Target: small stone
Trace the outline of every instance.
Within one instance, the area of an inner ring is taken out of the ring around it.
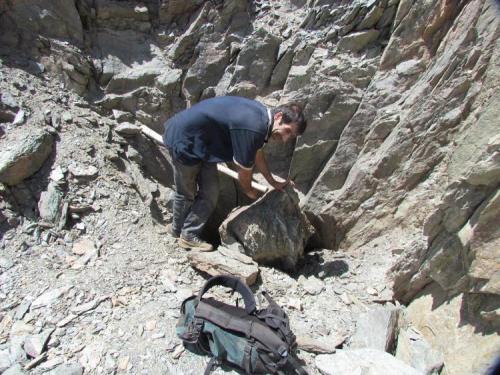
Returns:
[[[19,106],[18,104],[12,95],[8,92],[5,92],[5,91],[0,94],[0,106],[2,105],[15,110],[19,108]]]
[[[302,302],[299,300],[301,299],[293,298],[289,298],[286,303],[287,306],[294,309],[298,311],[302,311],[303,307]]]
[[[63,357],[59,356],[61,357],[56,357],[48,360],[40,365],[38,368],[42,370],[47,371],[51,370],[60,365],[64,363],[64,357]]]
[[[78,364],[74,363],[67,363],[57,367],[53,370],[47,373],[47,375],[82,375],[84,370],[82,366]]]
[[[57,183],[59,183],[63,181],[64,179],[64,173],[61,167],[57,166],[51,171],[50,178],[51,180]]]
[[[20,364],[14,364],[13,366],[8,369],[4,372],[3,371],[3,375],[24,375],[25,373]]]
[[[73,119],[73,117],[70,112],[66,111],[62,113],[62,120],[66,123],[72,123]]]
[[[72,321],[77,318],[77,315],[71,314],[70,314],[57,323],[57,327],[63,327],[70,323]]]
[[[11,328],[10,333],[10,334],[11,341],[13,337],[25,336],[33,332],[35,328],[33,325],[25,323],[22,321],[16,321],[18,322],[14,322]]]
[[[344,293],[340,295],[340,297],[343,303],[347,305],[353,304],[352,303],[352,301],[347,294],[347,293],[344,292]]]
[[[75,164],[71,164],[68,168],[69,172],[75,177],[79,178],[83,178],[94,177],[98,175],[98,169],[92,165],[88,166],[77,165]]]
[[[72,251],[75,254],[79,255],[83,255],[96,250],[96,247],[93,241],[87,238],[83,238],[73,244]]]
[[[42,354],[45,349],[47,343],[54,329],[47,329],[43,331],[37,335],[27,337],[25,341],[24,348],[26,352],[30,357],[35,358]]]
[[[18,307],[16,311],[16,313],[14,317],[17,320],[21,320],[29,310],[32,302],[32,298],[30,296],[26,296]]]
[[[128,356],[123,356],[119,358],[118,357],[117,365],[117,369],[120,371],[127,371],[129,363],[130,357]]]
[[[84,223],[82,222],[75,224],[76,229],[80,230],[81,231],[85,231],[86,227]],[[78,214],[76,218],[79,219],[79,218]]]
[[[180,344],[181,345],[177,345],[172,355],[174,359],[179,359],[182,355],[184,352],[184,346]]]
[[[157,332],[151,335],[152,340],[153,339],[158,339],[163,338],[165,337],[165,333],[161,332]]]
[[[323,338],[321,339],[315,339],[310,337],[304,336],[297,336],[297,344],[299,349],[309,352],[313,353],[322,354],[334,353],[336,351],[336,347],[334,344]]]
[[[151,331],[155,329],[156,327],[156,320],[150,320],[145,323],[145,330],[147,331]]]
[[[25,111],[21,110],[19,110],[16,115],[12,123],[14,125],[22,125],[25,121]]]
[[[65,286],[67,287],[62,287],[57,289],[53,289],[47,292],[36,298],[33,302],[31,306],[34,309],[44,306],[51,305],[72,288],[72,286]]]
[[[308,278],[303,278],[300,282],[301,285],[308,294],[313,295],[317,295],[321,293],[324,289],[324,282],[321,280],[313,276],[312,276]]]
[[[7,270],[13,267],[14,266],[14,262],[12,260],[5,257],[0,257],[0,268],[6,270]]]
[[[192,252],[187,256],[192,267],[207,273],[213,276],[223,274],[235,276],[245,281],[248,286],[253,285],[257,278],[259,271],[257,264],[252,258],[235,250],[220,245],[216,252]]]
[[[127,122],[123,122],[116,127],[115,130],[118,134],[126,136],[130,136],[135,135],[140,133],[140,127],[134,124]]]
[[[76,261],[72,266],[71,268],[76,270],[82,268],[93,259],[97,258],[99,254],[97,249],[96,249],[86,253],[76,260]],[[84,223],[79,223],[82,224]]]
[[[2,373],[10,367],[12,363],[10,358],[9,351],[7,350],[0,350],[0,373]]]
[[[368,287],[366,290],[366,291],[368,294],[373,296],[378,295],[378,291],[374,288],[372,287]]]

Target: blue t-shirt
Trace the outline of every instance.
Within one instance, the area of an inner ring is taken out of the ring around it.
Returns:
[[[254,164],[256,151],[261,148],[267,140],[271,125],[271,118],[270,113],[264,105],[256,101],[236,96],[222,96],[201,101],[190,108],[182,111],[171,118],[165,124],[164,143],[171,151],[174,158],[185,165],[193,165],[201,161],[210,162],[220,162],[233,161],[245,168],[251,168]]]

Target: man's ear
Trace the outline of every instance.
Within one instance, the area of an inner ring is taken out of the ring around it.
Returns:
[[[279,123],[282,118],[282,112],[278,112],[276,113],[275,113],[273,117],[274,121],[274,125],[275,124]]]

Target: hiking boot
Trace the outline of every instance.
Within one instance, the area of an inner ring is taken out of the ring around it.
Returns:
[[[170,223],[166,225],[166,230],[169,235],[174,238],[179,238],[179,233],[176,233],[173,229],[172,223]]]
[[[197,237],[193,237],[187,238],[181,235],[179,238],[178,243],[180,247],[187,249],[196,250],[206,252],[213,251],[213,246]]]

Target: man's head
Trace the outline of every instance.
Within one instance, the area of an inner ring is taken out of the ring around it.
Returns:
[[[272,111],[273,121],[273,125],[271,137],[274,141],[282,142],[284,143],[294,139],[298,136],[304,133],[307,126],[307,122],[303,114],[302,109],[299,104],[294,103],[281,106],[276,108]]]

